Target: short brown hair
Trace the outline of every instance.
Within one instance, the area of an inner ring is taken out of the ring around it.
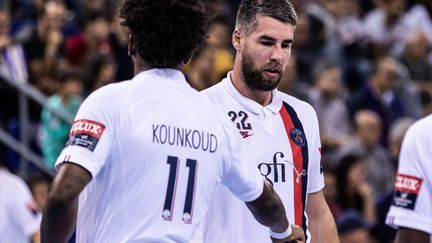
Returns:
[[[284,23],[287,23],[296,26],[297,20],[297,15],[295,10],[292,4],[287,0],[243,0],[240,5],[237,15],[236,24],[236,28],[243,30],[247,34],[251,33],[255,29],[257,25],[257,21],[256,19],[257,15],[261,15],[271,17],[276,19]]]

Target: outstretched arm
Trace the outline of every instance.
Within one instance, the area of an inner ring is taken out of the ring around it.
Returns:
[[[81,192],[90,181],[91,177],[90,173],[85,169],[77,164],[69,163],[65,163],[61,167],[52,185],[43,214],[41,226],[41,238],[43,243],[60,243],[67,242],[75,229],[78,204],[78,197]]]
[[[245,203],[254,216],[257,221],[262,224],[268,227],[275,233],[281,233],[286,231],[290,227],[292,228],[292,233],[282,241],[293,240],[298,240],[303,243],[304,239],[304,235],[303,230],[299,227],[289,225],[286,215],[284,207],[281,200],[270,184],[266,182],[264,182],[263,192],[260,197],[253,201]]]

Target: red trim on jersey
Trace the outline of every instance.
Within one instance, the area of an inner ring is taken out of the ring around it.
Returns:
[[[396,178],[395,187],[394,189],[397,191],[404,192],[412,193],[417,195],[419,193],[422,183],[423,179],[421,178],[399,173]]]
[[[294,143],[290,137],[290,133],[291,129],[295,128],[291,118],[289,114],[283,106],[280,111],[280,114],[282,118],[286,132],[288,141],[289,140],[292,151],[295,169],[293,171],[294,196],[295,222],[296,225],[303,225],[303,203],[302,201],[303,189],[301,177],[297,182],[298,175],[296,171],[297,169],[300,173],[303,169],[303,157],[301,147]]]
[[[96,138],[100,139],[105,129],[105,125],[101,123],[94,121],[86,119],[79,119],[81,120],[76,120],[72,125],[69,135],[72,136],[76,134],[85,134],[96,137]]]

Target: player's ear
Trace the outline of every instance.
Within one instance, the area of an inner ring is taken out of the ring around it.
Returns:
[[[134,44],[134,40],[132,36],[133,35],[129,35],[128,48],[128,56],[131,57],[136,53],[135,45]]]
[[[233,47],[237,50],[239,50],[241,45],[240,42],[241,44],[241,32],[237,29],[235,29],[232,35],[232,41]]]

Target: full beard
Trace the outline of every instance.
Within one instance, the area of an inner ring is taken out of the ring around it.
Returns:
[[[244,79],[247,86],[253,90],[270,91],[276,88],[279,83],[281,79],[283,74],[281,65],[274,62],[267,64],[258,70],[254,66],[253,60],[251,56],[244,52],[242,56],[242,70]],[[267,77],[264,75],[264,71],[269,69],[277,72],[280,74],[276,77]]]

